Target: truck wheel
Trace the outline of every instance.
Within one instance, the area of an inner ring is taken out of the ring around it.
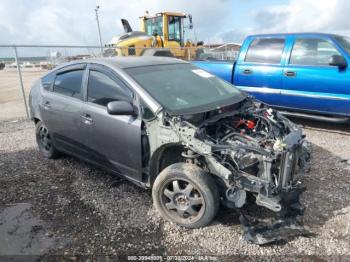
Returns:
[[[40,151],[44,157],[50,159],[57,158],[59,155],[59,151],[54,147],[50,133],[46,126],[42,123],[44,122],[39,121],[36,125],[36,140]]]
[[[153,186],[152,193],[155,206],[159,213],[166,219],[188,228],[197,228],[207,226],[214,218],[219,210],[220,200],[218,190],[214,179],[207,173],[198,167],[191,164],[177,163],[166,167],[157,177]]]

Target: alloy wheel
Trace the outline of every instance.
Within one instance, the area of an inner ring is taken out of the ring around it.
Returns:
[[[205,201],[200,192],[193,184],[188,181],[181,179],[172,180],[165,184],[162,190],[162,195],[163,195],[161,203],[165,209],[166,212],[172,216],[174,216],[181,220],[190,221],[196,220],[200,219],[203,215],[205,210]]]
[[[38,133],[39,141],[41,145],[44,150],[49,151],[51,148],[52,147],[51,138],[47,128],[45,126],[41,126]]]

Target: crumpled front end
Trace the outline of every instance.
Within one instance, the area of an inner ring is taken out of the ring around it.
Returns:
[[[309,170],[309,165],[310,155],[307,143],[304,139],[300,129],[296,129],[280,140],[276,140],[273,147],[274,149],[270,154],[262,155],[258,153],[245,153],[250,154],[250,159],[255,159],[257,162],[250,162],[256,165],[253,171],[252,166],[244,167],[237,172],[237,174],[232,176],[230,183],[233,192],[238,189],[252,192],[256,198],[256,204],[263,206],[273,211],[284,214],[292,212],[302,214],[303,208],[299,201],[299,196],[305,189],[299,179],[304,172]],[[245,159],[240,159],[242,163]],[[240,163],[238,160],[236,163]]]
[[[188,163],[196,164],[216,177],[221,189],[222,200],[227,206],[244,210],[245,205],[252,196],[255,203],[275,212],[281,217],[302,214],[304,209],[299,200],[301,194],[305,189],[300,180],[300,175],[309,170],[310,154],[310,148],[300,128],[276,111],[265,107],[257,108],[252,102],[246,102],[242,104],[220,109],[201,116],[172,117],[167,119],[170,126],[175,130],[180,142],[184,145],[185,150],[183,156]]]

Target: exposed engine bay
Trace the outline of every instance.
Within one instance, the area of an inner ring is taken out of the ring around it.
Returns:
[[[199,166],[216,177],[221,189],[221,199],[226,206],[240,210],[244,210],[244,206],[248,200],[248,195],[254,198],[257,205],[262,206],[277,213],[280,218],[294,216],[302,214],[304,209],[299,200],[300,195],[305,189],[299,180],[300,175],[309,170],[310,149],[300,128],[276,111],[263,105],[257,106],[253,100],[248,99],[238,104],[222,108],[209,112],[192,115],[178,116],[163,115],[163,122],[157,132],[157,138],[154,138],[151,147],[159,147],[160,144],[181,142],[185,149],[181,156],[188,162]],[[260,238],[250,238],[249,241],[259,244],[269,243],[274,240]],[[247,229],[246,218],[244,225]],[[249,235],[255,234],[249,231]]]
[[[241,112],[224,112],[210,118],[202,123],[196,133],[197,138],[207,143],[212,145],[212,155],[214,159],[231,172],[229,180],[230,187],[226,193],[227,200],[234,202],[236,207],[241,207],[245,201],[243,201],[244,195],[240,190],[245,190],[257,193],[257,204],[264,206],[276,212],[282,211],[283,207],[281,203],[282,197],[278,194],[300,189],[296,180],[298,175],[308,169],[308,165],[309,155],[306,143],[300,129],[275,111],[271,109],[259,109],[253,107],[246,108]],[[293,207],[297,208],[296,204]]]

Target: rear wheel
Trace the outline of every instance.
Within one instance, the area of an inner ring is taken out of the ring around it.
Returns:
[[[55,147],[53,144],[51,135],[48,129],[43,123],[44,122],[39,121],[36,125],[36,138],[38,146],[40,151],[44,157],[49,159],[53,158],[57,158],[59,156],[59,152]]]
[[[207,225],[213,220],[217,213],[219,207],[220,201],[217,187],[215,182],[211,176],[198,167],[191,164],[177,163],[164,169],[156,179],[152,191],[154,203],[159,213],[165,218],[182,226],[190,228],[199,228]]]

